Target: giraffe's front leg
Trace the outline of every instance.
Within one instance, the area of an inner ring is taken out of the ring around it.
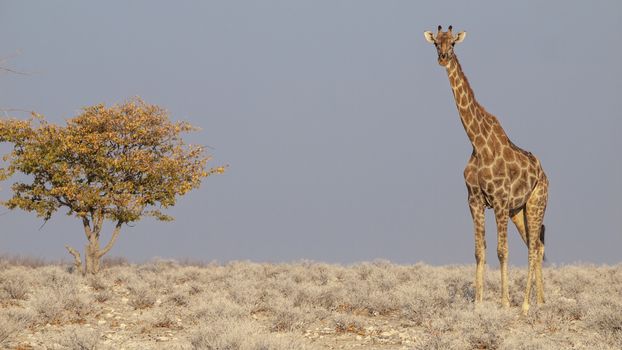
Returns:
[[[495,205],[495,215],[497,226],[498,237],[497,254],[499,259],[501,275],[501,289],[502,293],[501,298],[501,304],[505,307],[509,307],[510,303],[509,302],[508,271],[508,253],[507,230],[509,215],[509,210],[506,205]]]
[[[469,205],[473,220],[475,235],[475,254],[476,262],[475,293],[475,302],[483,302],[483,297],[484,271],[485,267],[486,259],[485,224],[485,218],[484,211],[485,207],[482,202],[471,196],[469,198]]]

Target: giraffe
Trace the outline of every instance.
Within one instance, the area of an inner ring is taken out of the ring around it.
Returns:
[[[510,217],[528,248],[528,273],[522,311],[524,315],[528,312],[533,279],[535,279],[537,304],[544,303],[542,264],[544,256],[544,228],[543,221],[548,195],[548,181],[539,161],[533,154],[522,149],[512,143],[495,116],[488,112],[477,102],[468,81],[454,52],[454,45],[463,41],[466,36],[466,31],[453,35],[451,25],[445,33],[439,24],[436,36],[430,31],[424,32],[425,39],[436,46],[438,57],[438,63],[446,69],[457,108],[463,125],[473,149],[472,154],[463,172],[468,194],[468,203],[474,224],[476,269],[475,284],[475,303],[483,301],[483,287],[486,243],[485,238],[485,208],[494,209],[498,236],[497,253],[500,264],[501,278],[501,304],[505,307],[509,307],[507,225]]]

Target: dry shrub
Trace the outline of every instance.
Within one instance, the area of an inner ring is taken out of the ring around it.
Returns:
[[[0,289],[3,295],[7,298],[13,300],[27,300],[29,291],[29,284],[24,276],[25,271],[21,270],[19,271],[12,271],[5,273],[0,276]]]
[[[30,325],[34,318],[34,314],[30,311],[19,308],[11,308],[7,309],[0,310],[0,347],[5,348],[9,348],[9,344],[14,340],[15,336],[17,336],[26,328]]]
[[[454,319],[459,328],[460,333],[466,336],[466,340],[473,349],[497,349],[501,346],[504,336],[501,334],[506,331],[516,316],[513,312],[508,309],[501,308],[495,303],[484,302],[480,305],[476,305],[472,310],[467,309],[456,313]]]
[[[302,329],[314,319],[314,315],[307,310],[303,310],[292,306],[282,305],[271,315],[271,325],[270,330],[274,332],[289,332]]]
[[[532,328],[527,328],[527,331],[520,329],[514,332],[510,332],[503,340],[503,342],[499,348],[501,350],[531,350],[554,349],[586,349],[599,348],[596,347],[573,344],[567,340],[560,339],[556,339],[552,337],[545,336],[539,333],[534,332]]]
[[[64,310],[64,301],[63,296],[58,293],[54,293],[47,295],[38,295],[32,302],[32,307],[39,317],[39,321],[43,324],[47,324],[60,323],[62,320],[62,314]]]
[[[138,280],[137,275],[137,266],[130,266],[120,265],[118,266],[112,266],[102,270],[97,276],[109,286],[129,286]]]
[[[622,300],[618,299],[616,300],[604,300],[597,304],[590,307],[586,317],[586,321],[589,326],[600,334],[607,343],[613,344],[619,348],[622,348]]]
[[[294,300],[297,305],[307,305],[320,307],[326,310],[334,310],[340,305],[344,304],[346,301],[343,294],[343,290],[340,288],[332,286],[320,287],[313,285],[305,290],[298,290]]]
[[[63,349],[78,350],[97,350],[101,348],[100,336],[101,336],[100,332],[96,330],[81,328],[83,327],[72,326],[64,330],[58,337],[57,342]]]
[[[152,323],[153,327],[162,328],[167,328],[171,329],[178,328],[177,318],[175,314],[175,309],[171,308],[166,308],[159,310],[156,314]]]
[[[177,292],[168,297],[168,302],[171,304],[178,307],[184,307],[188,305],[189,304],[189,300],[188,293]]]
[[[180,268],[181,272],[174,275],[176,285],[177,284],[183,284],[189,282],[200,280],[202,273],[202,268],[194,265],[184,265],[184,267]]]
[[[204,291],[203,287],[199,284],[195,282],[196,283],[191,283],[188,288],[188,292],[190,296],[193,296],[201,293]]]
[[[54,324],[73,323],[83,321],[87,315],[91,314],[93,310],[93,305],[87,301],[85,296],[77,294],[74,289],[68,288],[62,292],[57,290],[45,295],[41,294],[37,295],[32,302],[32,307],[39,317],[39,321],[43,324]]]
[[[79,291],[79,287],[84,285],[82,277],[71,274],[59,267],[52,266],[48,266],[36,270],[33,279],[37,283],[33,288],[33,294],[29,301],[28,306],[38,314],[38,323],[45,324],[49,323],[56,324],[69,323],[82,321],[88,315],[93,312],[93,306],[85,293]]]
[[[250,308],[242,306],[223,296],[218,296],[216,295],[209,299],[201,299],[195,300],[190,304],[190,309],[193,310],[192,317],[198,320],[196,322],[216,322],[220,320],[227,320],[231,319],[234,320],[244,318],[250,316]]]
[[[144,272],[149,272],[157,274],[162,274],[168,271],[172,270],[176,271],[180,269],[180,266],[178,262],[172,259],[166,259],[156,258],[149,262],[139,266],[138,270],[140,275]]]
[[[475,289],[472,281],[465,279],[465,276],[452,276],[445,279],[445,283],[448,297],[449,298],[448,303],[453,304],[459,302],[474,302],[475,298]]]
[[[418,341],[418,346],[415,347],[416,350],[445,350],[449,349],[456,350],[476,350],[476,348],[472,348],[469,343],[459,336],[451,335],[446,335],[438,333],[432,335],[427,338],[422,339]]]
[[[153,307],[156,301],[156,296],[151,288],[145,285],[140,285],[138,286],[133,286],[129,288],[131,295],[129,299],[129,305],[136,309],[145,309]]]
[[[193,349],[210,350],[218,350],[222,349],[235,350],[302,350],[307,349],[305,345],[297,340],[297,337],[287,334],[282,334],[274,335],[267,333],[253,321],[225,321],[207,326],[203,326],[198,330],[194,332],[190,338],[190,342]]]
[[[96,292],[94,295],[94,300],[100,303],[103,303],[111,299],[113,295],[110,291],[106,290],[101,290],[103,291]]]
[[[95,275],[97,276],[91,276],[87,277],[87,284],[95,291],[102,291],[106,289],[107,288],[107,284],[106,284],[101,276]]]
[[[129,266],[130,264],[126,257],[118,257],[112,256],[110,257],[106,257],[102,258],[102,267],[105,269],[113,267],[125,266]]]
[[[334,326],[336,333],[352,333],[360,335],[367,335],[365,328],[365,323],[362,317],[353,315],[339,315],[333,319]]]
[[[0,266],[8,266],[15,267],[17,266],[31,268],[36,268],[51,265],[51,264],[62,265],[60,261],[55,262],[47,261],[43,259],[36,257],[27,256],[11,255],[4,255],[0,255]]]

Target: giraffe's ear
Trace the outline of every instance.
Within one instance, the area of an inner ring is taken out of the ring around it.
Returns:
[[[424,36],[427,42],[432,43],[436,42],[435,41],[434,38],[433,33],[429,31],[425,31],[424,34]]]
[[[462,42],[465,38],[467,33],[463,31],[462,31],[455,36],[454,43],[458,43]]]

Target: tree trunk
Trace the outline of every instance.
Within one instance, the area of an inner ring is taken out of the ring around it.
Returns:
[[[85,247],[85,274],[89,275],[93,275],[99,272],[100,263],[100,259],[98,255],[99,251],[99,237],[94,237]]]
[[[123,223],[119,221],[116,225],[110,240],[104,248],[100,248],[100,244],[99,239],[103,221],[103,217],[97,216],[94,220],[93,226],[91,229],[91,224],[87,217],[83,217],[83,223],[84,229],[88,242],[85,246],[84,252],[85,258],[84,268],[82,268],[82,263],[80,253],[73,248],[66,246],[66,248],[74,258],[74,262],[75,270],[87,275],[93,275],[99,273],[101,266],[101,260],[104,255],[109,252],[116,241]]]

